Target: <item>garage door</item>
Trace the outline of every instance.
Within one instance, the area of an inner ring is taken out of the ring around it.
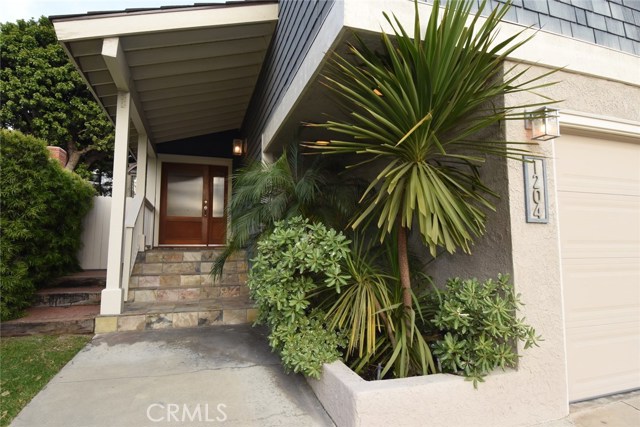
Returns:
[[[556,156],[564,295],[565,301],[569,390],[570,401],[575,401],[640,387],[640,144],[584,136],[565,135],[556,142]]]

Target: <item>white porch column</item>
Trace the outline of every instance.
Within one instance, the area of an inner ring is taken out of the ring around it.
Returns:
[[[153,148],[150,143],[147,149],[147,173],[146,188],[145,196],[155,207],[156,201],[156,190],[157,168],[157,158]]]
[[[155,150],[148,139],[147,156],[147,174],[145,196],[148,201],[154,206],[154,211],[150,218],[150,224],[145,224],[145,228],[147,231],[145,233],[145,245],[149,246],[153,246],[156,232],[156,212],[158,208],[156,201],[157,160]]]
[[[148,140],[147,135],[142,133],[138,136],[137,151],[137,162],[136,185],[136,195],[140,194],[146,197],[147,167],[148,159],[147,152]]]
[[[122,268],[122,258],[126,187],[130,107],[130,93],[119,91],[117,98],[117,107],[115,131],[115,143],[113,167],[112,201],[108,253],[106,286],[101,295],[101,315],[107,315],[121,314],[123,306],[123,291],[121,286]]]
[[[138,135],[137,154],[137,163],[136,186],[136,197],[143,196],[146,200],[146,195],[148,168],[148,137],[144,132]],[[147,222],[146,207],[145,203],[143,200],[142,213],[142,226],[140,234],[134,236],[138,250],[144,252],[147,239],[146,235],[148,228],[146,222]],[[128,278],[123,280],[123,283],[128,283]],[[130,274],[126,270],[123,274]],[[125,295],[125,300],[127,300],[127,295]]]

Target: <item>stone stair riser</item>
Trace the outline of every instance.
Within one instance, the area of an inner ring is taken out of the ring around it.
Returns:
[[[211,286],[209,287],[160,288],[146,289],[139,288],[135,289],[130,289],[128,295],[128,302],[170,302],[197,301],[201,299],[220,298],[231,298],[235,297],[242,298],[246,298],[249,294],[247,286]]]
[[[199,311],[168,313],[155,313],[112,316],[101,316],[96,319],[96,333],[111,332],[116,331],[121,332],[176,328],[187,328],[218,325],[231,325],[253,323],[257,315],[257,310],[253,308],[246,309],[227,309],[208,311]]]
[[[94,333],[94,318],[90,319],[60,320],[52,320],[39,322],[19,323],[4,323],[0,329],[0,336],[5,337],[39,335],[48,335],[87,334]]]
[[[134,268],[131,274],[137,276],[171,274],[205,274],[209,275],[213,266],[212,262],[167,262],[163,263],[137,263]],[[247,265],[246,261],[230,261],[225,264],[223,272],[223,276],[230,276],[239,273],[246,273],[247,269]]]
[[[33,306],[38,307],[50,306],[51,307],[62,307],[74,305],[95,305],[100,304],[101,295],[100,292],[93,292],[89,293],[56,293],[41,295],[36,294]]]
[[[129,284],[129,289],[137,289],[159,287],[194,286],[241,286],[246,285],[247,277],[247,273],[238,273],[234,274],[225,274],[219,279],[214,280],[209,274],[175,274],[157,275],[131,276]]]

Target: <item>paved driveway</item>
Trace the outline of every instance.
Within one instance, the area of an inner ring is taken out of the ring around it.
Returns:
[[[33,400],[15,419],[12,426],[87,427],[205,426],[333,426],[332,422],[301,376],[284,374],[277,358],[268,348],[264,331],[248,326],[219,326],[191,329],[117,333],[98,336],[67,365]]]

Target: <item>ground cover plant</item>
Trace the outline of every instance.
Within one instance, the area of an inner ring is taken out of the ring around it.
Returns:
[[[70,335],[54,336],[34,335],[36,336],[3,338],[0,342],[0,427],[8,426],[12,420],[20,411],[59,371],[72,358],[92,339],[87,336]]]

